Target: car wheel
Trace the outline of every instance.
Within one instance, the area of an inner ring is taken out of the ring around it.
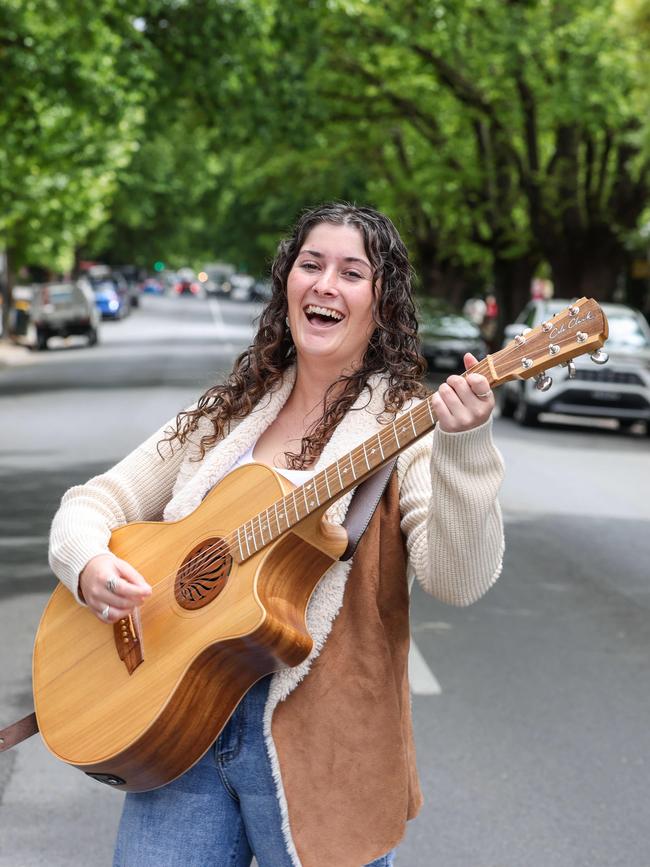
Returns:
[[[48,344],[48,337],[47,333],[44,329],[37,328],[36,335],[36,348],[40,351],[47,350]]]
[[[513,399],[507,388],[504,385],[497,393],[497,400],[500,412],[500,416],[504,418],[513,418],[517,405],[517,401]]]
[[[536,426],[539,421],[539,412],[536,407],[530,404],[526,399],[524,384],[522,382],[522,387],[520,392],[519,399],[514,410],[513,415],[514,419],[521,425],[525,427],[529,427]]]
[[[87,333],[88,342],[88,346],[95,346],[98,342],[98,332],[96,328],[91,328]]]

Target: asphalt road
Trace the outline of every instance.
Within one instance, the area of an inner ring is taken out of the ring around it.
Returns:
[[[466,609],[451,609],[415,589],[412,604],[413,637],[419,652],[413,705],[420,771],[426,803],[399,850],[397,864],[404,867],[648,867],[650,806],[646,788],[650,761],[650,483],[649,440],[641,435],[621,435],[611,427],[570,426],[557,419],[532,432],[497,418],[494,433],[506,460],[507,474],[501,497],[506,521],[507,549],[502,578],[481,602]],[[123,323],[104,323],[98,348],[64,347],[25,356],[25,363],[0,369],[0,725],[30,711],[30,652],[37,621],[54,583],[46,562],[48,524],[63,491],[113,463],[229,368],[234,355],[247,344],[256,306],[203,300],[145,298],[143,307]],[[0,757],[0,867],[108,865],[121,797],[53,759],[36,737]]]

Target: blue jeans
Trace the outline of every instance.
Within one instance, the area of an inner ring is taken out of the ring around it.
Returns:
[[[263,735],[263,714],[271,677],[265,677],[247,693],[214,745],[196,765],[172,783],[153,791],[126,795],[112,867],[249,867],[254,854],[260,867],[291,867],[281,828],[282,820]],[[390,867],[394,864],[392,851],[365,867]]]

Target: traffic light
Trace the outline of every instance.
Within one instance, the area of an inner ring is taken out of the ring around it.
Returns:
[[[165,268],[165,263],[161,261],[156,261],[153,267],[156,272],[160,272],[164,270]]]

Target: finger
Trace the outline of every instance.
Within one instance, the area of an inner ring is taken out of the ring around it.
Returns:
[[[479,374],[469,374],[467,378],[467,382],[472,393],[481,400],[491,399],[493,396],[487,378]]]
[[[438,391],[431,398],[432,407],[435,415],[438,421],[438,426],[444,431],[448,431],[454,426],[454,420],[452,415]]]
[[[472,354],[468,352],[464,354],[463,360],[466,372],[472,368],[472,367],[476,366],[479,362],[477,358]]]
[[[101,605],[100,609],[93,609],[93,612],[98,619],[103,623],[109,624],[114,623],[124,618],[129,616],[132,612],[135,606],[126,608],[121,606],[108,605],[108,615],[104,617],[105,605]]]
[[[118,558],[115,565],[119,571],[120,575],[128,585],[137,588],[139,593],[149,596],[152,591],[151,587],[143,576],[132,566],[128,562]]]
[[[104,587],[107,594],[106,601],[112,604],[118,600],[127,600],[139,603],[149,598],[151,594],[151,588],[146,589],[141,585],[133,584],[116,576],[111,576],[104,583]]]
[[[447,385],[454,391],[461,403],[466,404],[475,396],[472,389],[466,378],[458,375],[452,375],[446,381]]]
[[[438,391],[452,416],[458,417],[464,414],[465,408],[461,399],[455,388],[451,384],[450,380],[457,379],[461,377],[450,377],[446,382],[441,385]],[[462,388],[459,385],[459,390]]]

